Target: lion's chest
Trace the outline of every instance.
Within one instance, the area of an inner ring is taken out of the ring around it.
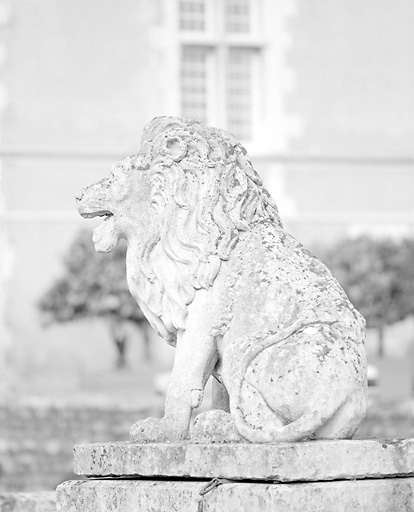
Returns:
[[[176,331],[171,324],[167,326],[163,319],[163,302],[164,290],[162,285],[158,280],[153,281],[149,280],[142,271],[142,265],[138,263],[137,258],[129,256],[127,259],[127,281],[130,292],[150,324],[160,336],[170,343],[175,343]]]

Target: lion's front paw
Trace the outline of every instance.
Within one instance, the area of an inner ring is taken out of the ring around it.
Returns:
[[[150,417],[137,422],[130,428],[130,441],[137,443],[163,442],[174,441],[179,441],[188,438],[188,428],[183,427],[180,423],[173,419],[164,417],[160,419]]]

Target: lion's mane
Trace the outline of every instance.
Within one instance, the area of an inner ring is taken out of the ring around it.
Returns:
[[[143,249],[140,259],[141,272],[147,282],[142,300],[155,317],[159,317],[168,333],[152,322],[163,337],[173,343],[177,329],[185,328],[187,308],[194,298],[196,290],[209,288],[213,283],[220,269],[221,263],[229,259],[241,233],[252,228],[255,223],[265,219],[282,226],[276,205],[264,187],[260,178],[253,168],[245,149],[232,135],[219,129],[207,127],[194,120],[163,117],[153,119],[146,127],[141,142],[140,167],[147,172],[151,183],[151,200],[153,215],[158,227],[153,237]],[[159,249],[173,263],[177,278],[172,282],[165,278],[165,270],[158,257]]]

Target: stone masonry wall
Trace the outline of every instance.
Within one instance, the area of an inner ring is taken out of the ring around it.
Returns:
[[[17,491],[52,490],[63,481],[75,478],[72,469],[72,448],[74,444],[124,440],[128,439],[129,427],[138,419],[152,415],[160,416],[161,410],[135,409],[126,404],[106,403],[102,402],[70,404],[33,401],[25,403],[0,404],[0,492]],[[380,404],[372,405],[366,418],[355,437],[362,438],[383,437],[387,438],[404,437],[414,437],[414,401],[387,406]]]
[[[56,496],[54,491],[44,491],[42,492],[38,492],[26,493],[22,492],[10,493],[0,493],[0,512],[56,512]]]
[[[148,409],[137,410],[127,405],[98,403],[68,404],[59,403],[53,404],[33,401],[29,403],[0,404],[0,491],[16,491],[51,490],[64,480],[75,478],[72,469],[72,449],[74,444],[83,443],[127,440],[129,427],[138,419],[159,413]]]

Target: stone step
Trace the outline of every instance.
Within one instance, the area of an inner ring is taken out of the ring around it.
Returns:
[[[349,440],[313,441],[296,443],[264,444],[212,444],[166,443],[136,444],[126,442],[77,445],[74,449],[74,474],[97,477],[137,477],[211,478],[218,477],[239,480],[248,480],[290,482],[376,478],[414,475],[414,438],[400,440]]]
[[[414,478],[396,478],[388,479],[302,483],[226,483],[214,488],[202,497],[199,492],[205,488],[207,482],[197,481],[112,480],[69,481],[62,484],[57,488],[57,506],[59,512],[169,512],[173,511],[188,512],[359,512],[414,512]]]

